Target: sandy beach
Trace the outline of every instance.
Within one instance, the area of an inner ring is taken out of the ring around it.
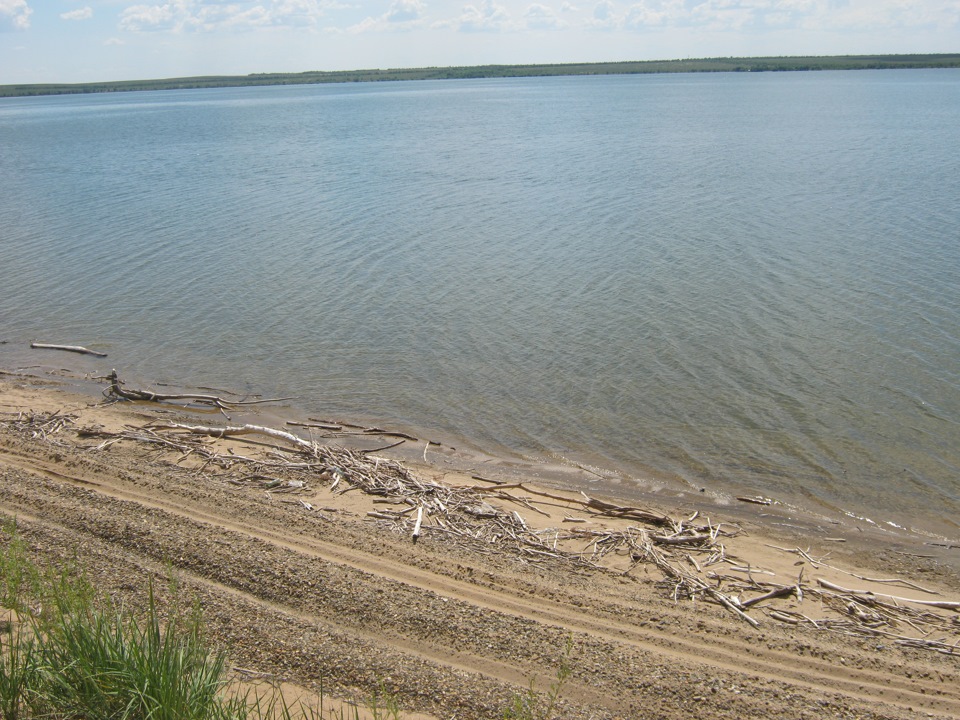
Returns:
[[[897,536],[855,523],[827,526],[774,505],[745,503],[723,508],[603,496],[583,488],[451,470],[442,450],[389,432],[282,415],[275,405],[212,407],[205,399],[134,400],[96,396],[108,383],[71,373],[9,369],[0,373],[0,519],[11,521],[41,561],[61,564],[75,559],[103,591],[133,607],[143,601],[151,578],[167,600],[170,593],[198,598],[213,641],[227,647],[238,678],[264,678],[309,692],[363,703],[375,692],[389,692],[403,706],[405,718],[497,718],[530,687],[546,693],[563,663],[572,671],[559,690],[558,718],[881,718],[960,717],[960,547]],[[210,390],[149,388],[156,393],[204,395]],[[238,428],[217,438],[205,429]]]

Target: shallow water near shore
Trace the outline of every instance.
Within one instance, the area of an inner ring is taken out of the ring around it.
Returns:
[[[813,508],[956,535],[960,504],[960,159],[960,72],[912,71],[564,78],[205,90],[5,100],[0,103],[0,164],[3,168],[0,362],[4,368],[51,361],[26,347],[32,339],[84,344],[110,353],[97,367],[114,367],[135,382],[173,381],[295,397],[305,413],[375,420],[503,458],[570,467],[585,466],[599,485],[707,492],[719,499],[758,494]]]

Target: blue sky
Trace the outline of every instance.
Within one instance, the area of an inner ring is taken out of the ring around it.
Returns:
[[[215,74],[514,63],[587,62],[717,56],[960,52],[960,0],[139,0],[0,0],[0,83],[77,82]]]

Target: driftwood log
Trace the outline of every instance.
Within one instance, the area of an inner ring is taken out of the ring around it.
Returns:
[[[224,399],[218,396],[207,394],[184,393],[180,394],[165,394],[149,391],[125,388],[123,383],[119,378],[117,371],[113,369],[107,377],[110,383],[105,393],[115,397],[133,401],[161,402],[168,401],[184,401],[210,405],[217,408],[225,415],[225,410],[238,406],[260,404],[294,399],[291,397],[238,401]]]
[[[35,342],[31,342],[31,348],[38,349],[49,349],[58,350],[90,355],[100,357],[107,357],[106,353],[95,351],[82,346],[54,344]]]
[[[153,423],[146,427],[152,430],[174,430],[193,434],[204,435],[217,438],[230,437],[252,434],[260,434],[277,439],[281,439],[310,454],[317,454],[317,444],[305,440],[291,433],[269,427],[247,424],[242,426],[224,427],[196,426],[178,423]]]
[[[885,598],[894,602],[901,603],[910,603],[915,605],[919,605],[951,610],[960,611],[960,602],[950,601],[944,601],[922,600],[880,593],[846,588],[822,579],[818,579],[818,583],[821,587],[841,593],[870,600],[876,598]]]

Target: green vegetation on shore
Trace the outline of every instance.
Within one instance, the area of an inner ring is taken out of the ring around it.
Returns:
[[[72,564],[57,571],[35,565],[12,522],[0,527],[0,612],[0,639],[0,717],[4,720],[276,720],[359,720],[359,710],[324,710],[322,694],[318,704],[288,703],[275,687],[241,689],[231,685],[225,652],[213,649],[205,639],[198,605],[174,605],[165,613],[160,612],[151,585],[146,607],[136,614],[97,593],[80,568]],[[375,720],[401,720],[400,710],[390,696],[374,699],[365,712]]]
[[[717,58],[652,61],[527,65],[490,65],[463,67],[444,67],[334,71],[311,71],[299,73],[260,73],[243,76],[204,76],[180,78],[69,84],[30,84],[0,85],[0,97],[225,87],[442,79],[631,74],[658,73],[799,71],[912,68],[960,68],[960,54],[910,54],[901,55]]]
[[[0,636],[0,714],[9,720],[96,718],[122,718],[126,720],[202,720],[233,717],[233,703],[221,700],[220,693],[225,685],[225,655],[210,652],[203,643],[197,613],[176,611],[162,624],[151,589],[145,621],[141,622],[103,598],[97,598],[92,586],[75,567],[64,567],[60,572],[42,571],[26,557],[26,547],[12,527],[6,527],[0,546],[0,607],[12,609],[17,615],[3,619]]]

